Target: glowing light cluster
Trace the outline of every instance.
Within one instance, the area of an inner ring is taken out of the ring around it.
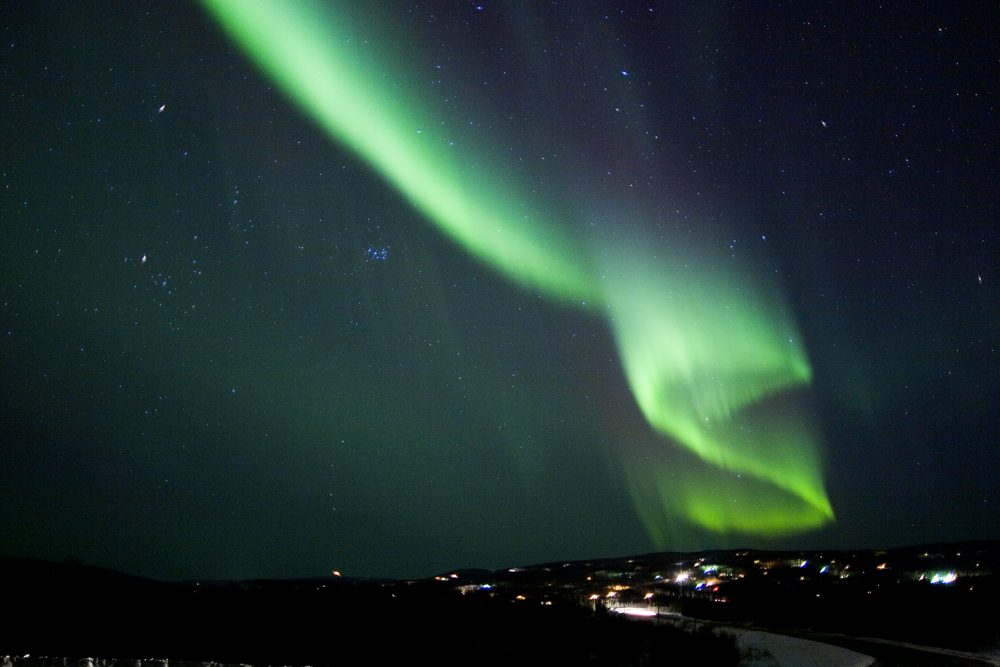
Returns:
[[[812,374],[798,335],[775,289],[701,249],[634,237],[632,241],[583,242],[566,214],[545,213],[520,182],[521,170],[488,155],[465,153],[434,129],[446,125],[405,85],[405,74],[379,61],[382,55],[352,35],[343,17],[333,17],[304,0],[203,0],[234,40],[326,131],[365,160],[449,238],[518,284],[567,304],[592,304],[587,310],[607,316],[632,393],[642,414],[660,437],[640,447],[624,447],[620,453],[627,483],[638,513],[655,543],[669,543],[671,515],[715,531],[777,534],[820,526],[834,517],[823,487],[816,432],[796,390],[808,385]],[[681,460],[664,445],[664,434],[691,453]],[[370,257],[384,262],[380,249]]]
[[[614,613],[631,616],[644,617],[653,617],[657,616],[657,611],[658,610],[644,607],[618,607],[611,610]]]
[[[930,584],[950,584],[957,580],[957,574],[954,572],[940,572],[936,573],[933,573],[930,579]]]

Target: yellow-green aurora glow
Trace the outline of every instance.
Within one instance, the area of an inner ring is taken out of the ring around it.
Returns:
[[[365,40],[353,39],[338,19],[314,3],[301,0],[204,0],[207,7],[236,42],[332,137],[362,157],[431,222],[463,248],[521,286],[570,305],[588,302],[588,311],[603,313],[612,328],[629,386],[646,421],[661,436],[641,445],[622,447],[618,453],[637,512],[657,546],[669,545],[671,519],[676,517],[711,531],[776,535],[818,527],[834,518],[822,481],[818,437],[799,395],[811,380],[810,367],[793,322],[785,313],[778,289],[700,249],[649,242],[585,242],[575,235],[568,212],[555,214],[527,195],[517,168],[496,156],[463,154],[438,130],[444,123],[407,86],[402,65],[389,66]],[[678,458],[671,443],[681,444],[691,455]]]

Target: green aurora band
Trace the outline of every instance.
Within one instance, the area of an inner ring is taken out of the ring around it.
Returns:
[[[380,62],[379,53],[314,2],[303,0],[204,0],[205,5],[229,34],[328,134],[360,156],[454,242],[522,287],[569,305],[589,304],[588,312],[604,312],[612,329],[632,393],[649,426],[687,450],[681,457],[668,442],[630,443],[620,449],[621,462],[636,511],[659,548],[671,543],[670,516],[716,532],[777,535],[818,527],[834,519],[823,485],[818,439],[800,395],[811,379],[810,367],[793,322],[786,315],[777,289],[698,248],[663,250],[662,243],[598,244],[580,241],[567,222],[522,194],[529,191],[518,175],[523,169],[456,150],[442,129],[447,124],[406,85],[402,73]]]

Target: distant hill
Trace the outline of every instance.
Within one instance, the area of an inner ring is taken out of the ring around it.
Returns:
[[[496,570],[467,568],[444,571],[425,578],[447,577],[456,573],[463,582],[485,582],[505,579],[507,574],[544,571],[564,571],[568,576],[584,570],[619,570],[631,566],[665,564],[703,559],[723,561],[744,560],[751,557],[777,560],[823,556],[830,558],[891,556],[913,560],[923,558],[952,556],[957,553],[983,553],[1000,560],[1000,540],[983,539],[948,543],[941,542],[886,548],[825,550],[817,549],[775,550],[744,548],[675,552],[653,552],[635,555],[549,562],[505,567]],[[0,556],[0,584],[17,586],[26,582],[33,586],[74,582],[79,585],[96,586],[116,585],[151,586],[155,585],[246,586],[286,585],[297,581],[299,585],[326,584],[388,584],[398,580],[390,578],[327,576],[292,579],[213,580],[203,579],[178,582],[164,582],[97,566],[87,565],[72,559],[60,562],[29,558]]]
[[[157,583],[153,580],[101,567],[86,565],[74,560],[55,562],[36,559],[12,557],[0,557],[0,586],[16,586],[29,583],[34,586],[75,584],[93,586],[122,585],[147,585]]]

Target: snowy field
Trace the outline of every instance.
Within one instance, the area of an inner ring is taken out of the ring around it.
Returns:
[[[843,648],[819,642],[755,630],[746,629],[688,618],[676,613],[657,613],[651,609],[639,607],[621,607],[611,610],[639,621],[666,623],[690,630],[706,626],[714,627],[714,633],[734,637],[742,658],[740,665],[744,667],[870,667],[876,663],[874,658]]]
[[[878,663],[874,657],[821,641],[812,640],[685,617],[677,613],[661,612],[645,607],[632,607],[624,606],[611,610],[639,621],[668,624],[694,631],[700,628],[711,627],[715,633],[734,637],[741,654],[740,666],[747,667],[869,667]],[[950,657],[976,661],[1000,667],[1000,647],[975,653],[913,644],[877,638],[863,637],[859,641]],[[846,637],[830,634],[831,640]]]
[[[717,629],[717,632],[735,636],[737,645],[743,657],[740,663],[741,667],[869,667],[875,664],[874,658],[839,647],[819,642],[753,630],[742,630],[733,628]]]

